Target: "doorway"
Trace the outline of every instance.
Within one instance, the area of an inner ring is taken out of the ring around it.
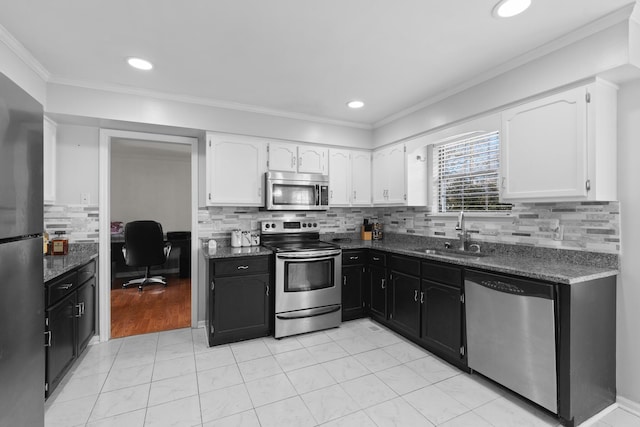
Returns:
[[[197,139],[184,137],[124,131],[101,130],[100,153],[100,278],[100,341],[119,337],[197,325],[197,259],[195,259],[197,234]],[[124,242],[124,234],[120,232],[126,223],[135,220],[154,220],[161,224],[167,241],[172,242],[172,251],[166,263],[152,268],[151,274],[167,277],[167,285],[148,285],[139,293],[137,286],[123,289],[121,284],[129,279],[144,276],[144,270],[138,271],[126,265],[120,248]]]
[[[191,175],[190,146],[177,143],[114,138],[111,142],[111,195],[110,199],[112,272],[111,277],[111,337],[116,338],[182,328],[190,326],[190,291],[191,287],[190,270],[191,204],[190,181]],[[129,280],[144,277],[145,267],[131,267],[126,264],[122,251],[124,240],[124,224],[140,220],[152,220],[161,224],[166,242],[172,246],[167,260],[163,265],[153,266],[151,275],[162,275],[166,281],[166,286],[159,284],[147,285],[139,292],[137,286],[123,287]]]

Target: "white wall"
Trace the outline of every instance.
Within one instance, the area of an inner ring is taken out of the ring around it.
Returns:
[[[49,84],[47,95],[47,111],[56,114],[157,125],[232,133],[296,141],[361,148],[371,148],[371,130],[330,123],[324,123],[257,113],[226,109],[205,105],[158,98],[144,95],[119,93],[87,88],[75,87],[58,84]]]
[[[99,143],[99,128],[91,127],[59,124],[57,129],[56,182],[57,191],[56,204],[81,204],[81,193],[89,193],[90,205],[97,205],[99,200],[99,153],[98,149]]]
[[[161,150],[147,149],[144,155],[121,146],[112,145],[111,158],[111,220],[126,222],[151,219],[161,223],[164,231],[191,231],[191,161],[190,146],[186,146],[186,152],[168,152]]]
[[[637,265],[640,258],[640,190],[638,184],[640,180],[640,169],[637,164],[640,159],[640,80],[622,86],[619,92],[618,105],[619,120],[618,125],[618,191],[621,213],[621,266],[618,278],[617,359],[617,377],[618,395],[635,403],[636,409],[640,411],[640,273]]]

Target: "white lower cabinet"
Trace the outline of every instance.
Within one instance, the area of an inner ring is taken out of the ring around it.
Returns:
[[[617,199],[616,180],[617,135],[616,130],[616,87],[601,80],[536,100],[505,110],[502,114],[501,149],[501,200],[507,202],[613,200]]]
[[[373,151],[372,159],[372,190],[373,204],[386,205],[402,205],[406,204],[405,168],[405,148],[404,144],[400,144]]]
[[[264,184],[264,175],[267,170],[267,142],[261,139],[243,136],[212,133],[207,133],[206,162],[206,206],[264,206],[263,188]]]
[[[337,149],[329,149],[329,172],[330,182],[329,186],[330,194],[330,206],[371,206],[371,155],[369,152],[353,150]]]

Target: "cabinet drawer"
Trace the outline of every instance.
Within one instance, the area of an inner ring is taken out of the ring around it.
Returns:
[[[369,264],[374,265],[384,266],[386,265],[387,255],[383,253],[374,251],[370,251],[369,254],[368,261],[369,259]]]
[[[46,305],[49,306],[55,303],[74,290],[77,284],[77,272],[73,271],[49,282],[46,287],[47,294],[46,301]]]
[[[262,273],[269,271],[270,257],[266,256],[246,257],[212,261],[212,270],[214,276],[235,275],[240,275]]]
[[[82,284],[96,275],[96,262],[92,260],[84,266],[78,269],[77,274],[77,283]]]
[[[343,251],[342,256],[342,265],[364,264],[366,260],[366,255],[364,251]]]
[[[443,264],[430,262],[422,262],[422,277],[425,279],[460,288],[462,281],[462,270],[461,268]]]
[[[420,260],[412,258],[399,256],[392,256],[390,263],[391,270],[392,270],[416,276],[420,276]]]

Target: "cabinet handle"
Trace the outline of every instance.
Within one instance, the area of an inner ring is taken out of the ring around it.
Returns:
[[[65,283],[67,284],[62,284],[56,287],[59,289],[63,290],[67,290],[73,287],[73,283]]]
[[[82,304],[76,304],[76,306],[75,306],[78,310],[77,315],[76,313],[75,317],[78,318],[82,316],[81,305]]]
[[[372,257],[373,261],[380,261],[380,258],[378,257],[374,257],[376,256]]]
[[[47,338],[46,340],[45,347],[51,347],[52,332],[50,331],[45,331],[44,333]]]
[[[352,256],[351,255],[350,260],[357,260],[360,258],[357,256]]]
[[[343,276],[343,286],[346,286],[347,284],[347,277],[345,276]]]
[[[381,279],[381,288],[384,289],[386,288],[386,279],[382,278],[384,279]]]
[[[418,290],[414,290],[414,301],[417,302],[418,300]]]
[[[506,177],[502,177],[501,183],[501,187],[504,191],[505,187],[505,183]]]
[[[269,286],[267,283],[266,288],[266,296],[269,296]]]
[[[333,190],[330,190],[330,199],[333,200]]]
[[[238,265],[237,270],[245,270],[249,268],[249,266],[245,265],[240,265],[242,266],[239,266]]]
[[[299,157],[298,160],[298,166],[299,168],[302,167],[302,157]]]
[[[424,304],[424,292],[420,292],[420,303],[423,304]]]
[[[84,315],[85,313],[85,302],[81,302],[80,305],[81,303],[81,315]]]
[[[357,193],[354,189],[353,194],[353,199],[355,200],[357,199],[356,195],[357,197]]]

